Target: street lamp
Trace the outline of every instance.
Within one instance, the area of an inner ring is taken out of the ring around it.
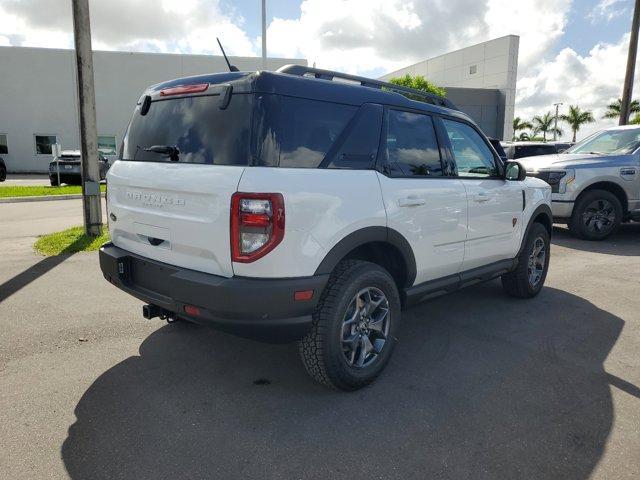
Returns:
[[[557,139],[557,127],[559,112],[559,106],[563,106],[563,103],[555,103],[554,105],[556,109],[555,114],[554,130],[553,135],[554,143]]]

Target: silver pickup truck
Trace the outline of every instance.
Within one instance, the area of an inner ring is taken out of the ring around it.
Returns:
[[[527,175],[545,180],[552,188],[552,210],[555,222],[568,224],[570,231],[580,238],[591,240],[602,240],[614,233],[624,221],[640,221],[640,126],[632,125],[607,129],[592,135],[561,154],[546,155],[519,159],[527,171]]]

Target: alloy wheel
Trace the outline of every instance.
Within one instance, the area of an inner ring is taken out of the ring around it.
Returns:
[[[527,270],[529,283],[531,287],[535,287],[540,281],[543,275],[545,266],[546,256],[546,248],[544,239],[541,237],[537,237],[533,243],[533,247],[528,259],[528,268]]]
[[[582,216],[583,223],[586,229],[591,233],[598,234],[606,233],[612,229],[615,223],[615,209],[612,203],[605,199],[599,199],[590,203],[586,208]]]
[[[375,362],[385,345],[389,332],[390,322],[389,303],[387,297],[380,289],[373,287],[367,287],[356,294],[350,303],[343,318],[340,336],[344,358],[349,366],[357,368],[364,368]]]

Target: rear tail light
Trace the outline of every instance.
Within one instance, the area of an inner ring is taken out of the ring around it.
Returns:
[[[160,96],[165,96],[178,95],[203,92],[207,90],[210,84],[204,83],[205,84],[200,84],[182,85],[161,90],[160,92]]]
[[[233,262],[250,263],[262,257],[274,249],[282,240],[284,236],[285,220],[285,211],[283,195],[276,193],[246,193],[238,192],[232,195],[231,206],[231,223],[230,221],[231,253]]]

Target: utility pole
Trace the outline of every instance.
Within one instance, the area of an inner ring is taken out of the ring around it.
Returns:
[[[83,208],[85,233],[90,236],[99,236],[102,232],[102,228],[99,166],[98,161],[97,132],[94,81],[89,8],[88,0],[72,0],[72,5],[76,61],[79,115],[79,127],[81,154],[81,169]]]
[[[555,103],[554,105],[556,110],[555,111],[555,117],[553,137],[554,143],[557,139],[557,127],[559,112],[559,106],[563,106],[563,103]]]
[[[637,55],[638,41],[638,35],[640,27],[640,0],[636,0],[635,5],[631,31],[629,48],[626,72],[625,81],[623,91],[620,115],[619,125],[625,125],[629,122],[631,100],[632,96],[635,67]]]
[[[265,70],[267,69],[267,0],[262,0],[262,69]]]

